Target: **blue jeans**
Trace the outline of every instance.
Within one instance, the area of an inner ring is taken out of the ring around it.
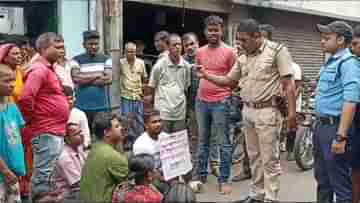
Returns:
[[[318,202],[325,203],[332,203],[333,201],[334,193],[336,196],[336,202],[344,202],[348,201],[351,202],[352,196],[351,168],[350,165],[350,151],[348,147],[351,141],[349,140],[347,143],[347,148],[345,154],[335,154],[331,152],[331,145],[336,136],[338,125],[322,125],[319,123],[317,123],[315,129],[313,138],[314,146],[314,150],[315,166],[314,168],[315,178],[318,184],[317,187],[317,196]]]
[[[121,97],[121,109],[120,107],[122,117],[124,118],[128,118],[131,112],[132,116],[130,123],[129,130],[128,134],[130,139],[131,145],[132,145],[136,138],[140,136],[144,131],[144,120],[143,118],[144,114],[144,110],[143,101],[139,100],[132,100]]]
[[[225,112],[225,104],[221,102],[206,102],[198,100],[196,102],[196,115],[198,123],[199,131],[199,138],[198,159],[199,163],[198,168],[198,174],[200,178],[207,177],[208,173],[208,165],[210,142],[210,136],[214,135],[218,137],[218,143],[220,147],[220,175],[218,178],[218,183],[223,183],[228,182],[230,175],[231,168],[232,146],[228,130],[226,113]],[[211,133],[212,127],[216,128],[216,133]]]
[[[51,188],[50,182],[50,178],[52,174],[56,164],[56,162],[60,155],[63,149],[64,143],[64,139],[63,137],[45,133],[33,138],[32,138],[33,162],[33,168],[31,180],[31,184],[32,198],[42,194],[50,192]]]
[[[221,133],[217,133],[217,130],[219,129],[213,128],[212,135],[210,137],[210,145],[209,154],[210,164],[214,166],[219,166],[219,146],[218,139],[217,135]],[[219,130],[221,130],[220,128]]]

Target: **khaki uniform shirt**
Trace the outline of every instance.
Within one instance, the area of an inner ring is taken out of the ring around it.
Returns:
[[[271,100],[274,95],[280,95],[280,80],[282,76],[293,75],[292,63],[292,59],[286,47],[282,47],[275,57],[278,47],[277,43],[265,39],[260,48],[253,54],[246,55],[246,62],[238,60],[237,64],[232,69],[227,76],[233,80],[236,81],[240,80],[241,92],[241,96],[244,101],[251,102],[266,102]]]
[[[126,58],[122,59],[120,59],[120,67],[119,71],[120,81],[120,89],[121,97],[123,97],[130,100],[141,100],[143,96],[143,78],[147,78],[147,73],[146,73],[144,61],[140,59],[136,58],[134,63],[132,67],[129,63],[128,63]]]
[[[243,86],[246,80],[246,77],[248,73],[244,68],[246,63],[247,61],[247,56],[244,54],[243,54],[239,56],[236,63],[234,65],[232,69],[235,71],[235,69],[236,71],[238,66],[243,68],[241,71],[241,79],[240,77],[238,85],[240,89],[244,87]]]

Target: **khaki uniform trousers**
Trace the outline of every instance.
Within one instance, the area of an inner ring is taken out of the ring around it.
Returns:
[[[252,177],[249,196],[254,199],[267,201],[278,200],[278,194],[280,187],[279,177],[281,173],[280,158],[279,146],[282,117],[279,111],[275,108],[271,107],[258,109],[250,108],[245,105],[242,113],[244,120],[246,145],[250,161]]]

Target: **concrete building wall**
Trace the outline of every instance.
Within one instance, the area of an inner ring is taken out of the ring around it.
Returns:
[[[85,0],[58,0],[58,7],[59,23],[58,25],[59,31],[64,37],[66,43],[65,43],[67,55],[68,58],[71,58],[83,52],[82,39],[82,35],[83,31],[87,30],[89,21],[88,12],[88,2]]]
[[[360,12],[359,14],[360,5],[360,1],[349,0],[347,1],[333,1],[325,0],[321,1],[315,0],[307,1],[301,0],[303,1],[281,1],[277,0],[272,2],[283,5],[293,6],[298,7],[309,10],[324,12],[334,14],[340,16],[344,16],[352,18],[360,18]]]
[[[233,5],[229,11],[230,13],[228,17],[228,36],[229,42],[233,47],[235,40],[235,32],[238,24],[240,20],[248,18],[250,14],[248,8],[244,6],[240,5]]]
[[[360,13],[358,12],[360,8],[360,0],[333,1],[335,0],[254,0],[250,1],[246,0],[232,0],[233,3],[243,4],[255,6],[266,7],[297,12],[310,14],[322,16],[326,16],[334,18],[345,19],[355,21],[360,21]]]
[[[304,9],[317,11],[330,13],[342,16],[355,17],[360,17],[359,8],[360,10],[360,1],[356,0],[339,1],[321,0],[323,1],[315,0],[306,1],[304,0],[300,1],[296,0],[292,1],[277,0],[272,2],[274,2],[274,3],[291,6],[299,7]]]
[[[183,5],[183,1],[181,0],[126,0],[124,1],[133,2],[137,2],[151,4],[165,6],[178,7],[182,7],[185,5],[185,8],[199,10],[211,11],[216,12],[220,12],[227,13],[229,10],[229,4],[225,1],[227,0],[184,0],[185,4]]]

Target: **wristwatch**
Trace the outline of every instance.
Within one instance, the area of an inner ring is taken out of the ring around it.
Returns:
[[[342,142],[347,140],[349,138],[346,136],[344,136],[340,134],[336,134],[336,141],[338,142]]]

